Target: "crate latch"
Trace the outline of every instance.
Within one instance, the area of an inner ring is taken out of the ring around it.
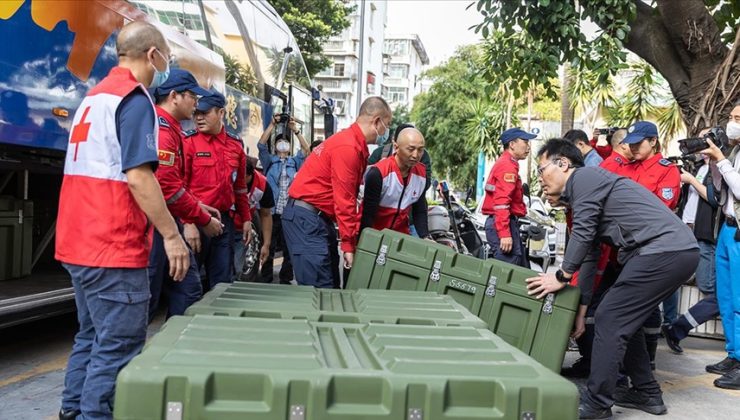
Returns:
[[[436,282],[440,280],[440,273],[442,262],[438,260],[436,260],[433,265],[433,268],[430,274],[430,280]]]
[[[408,413],[407,420],[423,420],[423,410],[418,408],[410,408],[409,410],[408,408]]]
[[[18,224],[23,224],[24,215],[23,210],[24,209],[19,209],[18,216]]]
[[[388,245],[382,245],[380,249],[379,253],[376,259],[376,264],[379,265],[385,265],[386,261],[386,256],[388,249]]]
[[[183,404],[180,402],[168,402],[167,405],[166,420],[182,420],[183,416]]]
[[[490,297],[494,297],[496,295],[497,277],[495,276],[490,276],[488,283],[488,286],[485,292],[486,295]]]
[[[536,420],[536,416],[535,413],[531,412],[522,412],[521,419],[522,420]]]
[[[291,405],[290,415],[289,420],[305,420],[305,407],[302,405]]]
[[[553,310],[553,304],[555,297],[554,293],[549,293],[545,298],[543,307],[542,311],[546,314],[552,314]]]

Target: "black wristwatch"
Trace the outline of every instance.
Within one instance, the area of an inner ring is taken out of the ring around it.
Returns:
[[[560,269],[558,269],[555,274],[556,280],[562,283],[569,283],[572,278],[566,278],[563,271]]]

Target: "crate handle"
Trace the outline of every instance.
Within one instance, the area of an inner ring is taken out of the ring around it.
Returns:
[[[486,290],[485,294],[490,297],[494,297],[496,295],[497,277],[492,275],[489,279],[488,286]]]
[[[408,411],[407,420],[423,420],[423,410],[418,408],[410,408]]]
[[[434,263],[432,271],[430,274],[430,280],[436,282],[440,281],[440,271],[442,263],[441,261],[437,260]]]
[[[551,293],[546,296],[542,311],[546,314],[550,315],[553,311],[553,304],[555,297],[554,293]]]
[[[305,407],[302,405],[291,405],[291,410],[289,420],[304,420],[305,418]]]
[[[388,245],[382,245],[380,249],[379,253],[376,259],[376,264],[379,265],[385,265],[386,261],[386,256],[388,249]]]

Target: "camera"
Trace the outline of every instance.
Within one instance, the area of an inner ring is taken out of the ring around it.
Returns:
[[[680,152],[685,156],[696,153],[709,147],[708,143],[705,141],[708,139],[712,141],[723,153],[726,153],[729,148],[729,140],[723,128],[719,127],[712,127],[703,137],[689,138],[678,140]]]
[[[689,155],[675,156],[667,157],[666,159],[672,162],[686,171],[692,174],[695,174],[698,168],[703,165],[703,160],[701,156],[697,154],[687,154]]]
[[[617,130],[621,129],[618,127],[613,127],[609,128],[602,128],[598,129],[599,133],[599,135],[606,135],[609,139]]]
[[[285,123],[289,122],[290,118],[290,115],[287,113],[281,113],[277,115],[277,122],[280,123]]]

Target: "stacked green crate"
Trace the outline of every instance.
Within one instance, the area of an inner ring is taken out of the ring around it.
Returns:
[[[487,323],[491,331],[553,370],[559,372],[567,348],[567,344],[580,296],[578,290],[570,287],[556,294],[549,295],[542,301],[528,295],[525,279],[538,275],[534,271],[495,260],[483,260],[455,253],[452,249],[390,230],[379,231],[365,228],[361,238],[347,285],[348,289],[372,289],[432,291],[452,297]]]
[[[193,317],[173,317],[118,376],[114,416],[117,420],[148,419],[353,420],[368,419],[427,420],[520,419],[555,420],[577,418],[578,393],[575,386],[547,369],[487,330],[478,328],[374,324],[355,324],[197,315]]]
[[[12,197],[0,197],[0,280],[12,279],[29,275],[31,270],[32,250],[33,216],[33,203],[29,201],[19,200]]]
[[[247,317],[295,319],[355,323],[381,323],[427,325],[463,325],[478,328],[487,328],[486,324],[449,296],[442,296],[432,292],[413,292],[378,290],[349,290],[317,289],[310,286],[299,286],[238,282],[231,284],[218,284],[198,302],[188,308],[186,315],[202,314]]]

